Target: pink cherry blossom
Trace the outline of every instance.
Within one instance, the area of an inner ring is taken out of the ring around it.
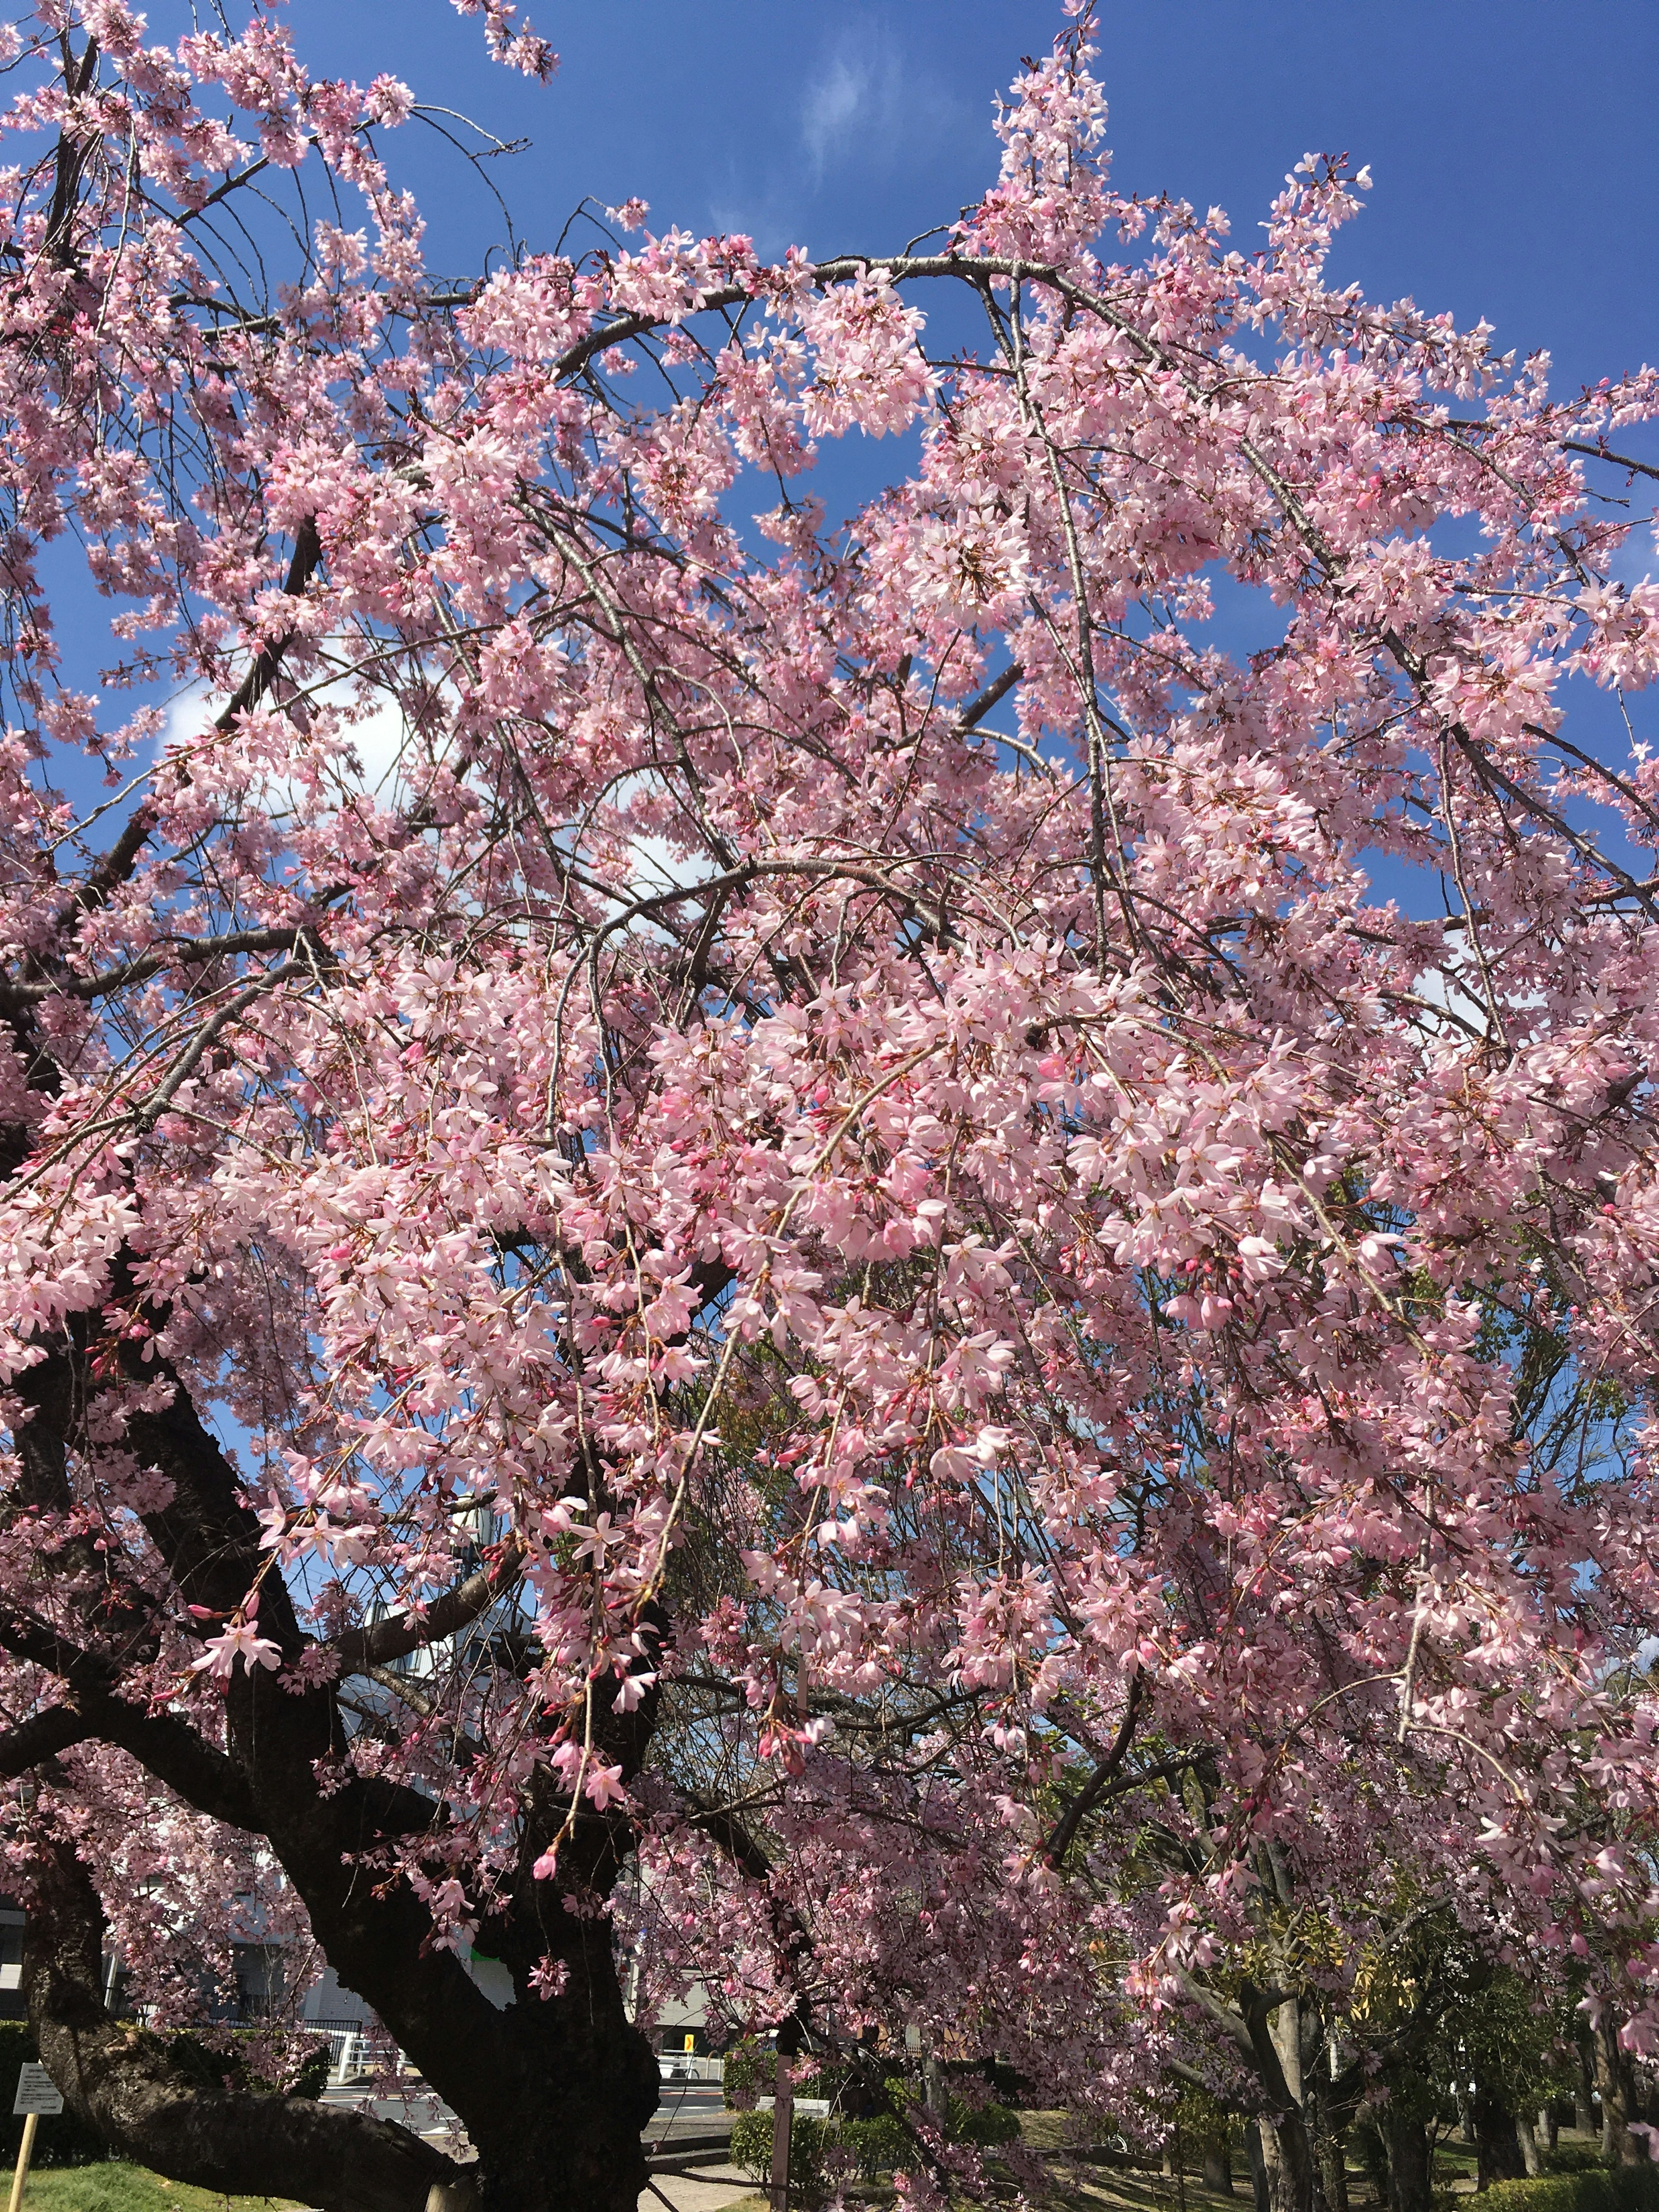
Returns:
[[[280,1945],[291,1994],[331,1966],[460,2114],[502,2203],[633,2205],[657,2075],[644,2031],[694,1981],[721,2028],[798,2027],[817,2045],[1011,2060],[1055,2100],[1119,2124],[1185,2069],[1261,2118],[1279,2212],[1308,2212],[1313,2091],[1274,2080],[1245,1991],[1322,2052],[1361,2047],[1367,1963],[1424,1915],[1549,1998],[1582,1998],[1627,2055],[1659,2050],[1655,1468],[1659,1433],[1659,775],[1643,718],[1659,670],[1659,595],[1637,580],[1659,374],[1559,393],[1491,331],[1334,281],[1328,256],[1370,185],[1340,160],[1301,160],[1242,252],[1223,214],[1118,191],[1085,7],[999,108],[985,192],[924,253],[760,260],[750,238],[647,232],[643,201],[457,284],[427,268],[422,216],[379,150],[421,88],[318,77],[267,9],[161,45],[118,0],[54,0],[15,51],[0,292],[6,720],[0,738],[0,1374],[6,1393],[0,1583],[9,1873],[62,1966],[114,1942],[158,2026],[215,2011],[247,1945]],[[104,2082],[137,2045],[30,1966],[42,2045],[131,2155],[179,2159]],[[915,430],[915,464],[839,527],[803,483],[829,440]],[[345,2115],[272,2124],[270,2187],[333,2207]],[[430,2144],[350,2133],[388,2207],[464,2183]],[[497,58],[544,77],[554,57],[501,0],[465,1]],[[902,2193],[937,2202],[986,2178],[926,2137]],[[936,305],[960,295],[983,339],[943,359]],[[1593,685],[1625,704],[1628,740],[1581,710]]]

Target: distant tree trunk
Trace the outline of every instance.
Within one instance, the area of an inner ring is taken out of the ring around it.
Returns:
[[[1320,2189],[1327,2212],[1349,2212],[1346,2136],[1322,2131],[1318,2138],[1318,2164]]]
[[[1271,2212],[1261,2131],[1258,2121],[1252,2119],[1248,2122],[1245,2131],[1246,2148],[1251,2179],[1255,2212]]]
[[[1527,2172],[1516,2121],[1495,2091],[1481,2081],[1477,2087],[1471,2106],[1477,2156],[1477,2189],[1483,2190],[1494,2181],[1523,2178]]]
[[[1540,2150],[1553,2152],[1557,2148],[1559,2141],[1559,2120],[1555,2106],[1552,2103],[1540,2106],[1536,2131],[1540,2142]]]
[[[1532,2118],[1524,2114],[1517,2114],[1515,2124],[1526,2175],[1535,2179],[1543,2170],[1538,2139]]]
[[[1410,2117],[1390,2104],[1383,2108],[1379,2123],[1388,2156],[1388,2212],[1431,2212],[1431,2158],[1427,2130],[1421,2120]]]
[[[1266,2179],[1268,2212],[1312,2212],[1315,2200],[1316,2160],[1301,2110],[1293,2108],[1260,2121],[1259,2125]]]
[[[1475,2128],[1468,2090],[1461,2075],[1454,2085],[1454,2097],[1458,2118],[1461,2140],[1467,2145],[1473,2146],[1476,2141]]]
[[[1206,2186],[1230,2196],[1234,2189],[1231,2144],[1228,2135],[1224,2133],[1206,2136],[1204,2142],[1201,2163],[1202,2176]]]
[[[1591,2061],[1585,2039],[1581,2038],[1577,2046],[1577,2075],[1573,2092],[1575,2112],[1574,2125],[1580,2134],[1589,2135],[1596,2133],[1597,2123],[1592,2091],[1594,2087]]]
[[[1634,2085],[1630,2061],[1618,2042],[1619,2020],[1605,2011],[1590,2035],[1596,2086],[1601,2098],[1601,2155],[1607,2165],[1641,2165],[1646,2160],[1640,2140],[1629,2135],[1628,2124],[1636,2116]]]

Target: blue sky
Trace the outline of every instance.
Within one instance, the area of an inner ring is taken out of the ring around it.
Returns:
[[[1305,150],[1349,150],[1376,179],[1370,211],[1340,244],[1339,268],[1376,293],[1495,322],[1505,343],[1550,349],[1571,385],[1659,356],[1659,6],[1650,0],[1104,0],[1099,44],[1119,182],[1227,208],[1243,249],[1285,173]],[[548,246],[580,197],[649,199],[653,225],[749,230],[768,254],[796,240],[815,252],[895,247],[977,195],[994,171],[991,102],[1024,54],[1045,52],[1062,19],[1054,0],[527,0],[530,18],[562,52],[559,77],[540,88],[488,64],[478,26],[436,0],[293,0],[289,15],[301,50],[317,66],[364,77],[390,65],[423,98],[468,112],[501,137],[531,137],[531,149],[492,166],[529,241]],[[427,206],[434,263],[459,273],[501,230],[500,219],[437,146],[409,128],[386,146]]]
[[[1127,189],[1225,207],[1244,251],[1286,171],[1305,151],[1346,150],[1376,178],[1367,212],[1339,238],[1334,270],[1376,295],[1493,322],[1503,344],[1551,351],[1559,390],[1659,357],[1659,0],[1103,0],[1098,35],[1115,178]],[[796,240],[821,258],[842,250],[892,251],[977,197],[996,172],[992,104],[1025,54],[1046,52],[1063,19],[1056,0],[526,0],[530,18],[562,55],[551,86],[537,86],[488,61],[479,24],[436,0],[292,0],[288,12],[300,52],[315,70],[368,78],[390,68],[424,101],[470,115],[499,138],[528,143],[487,166],[528,246],[550,248],[581,200],[648,199],[652,227],[747,230],[768,257]],[[445,276],[471,276],[506,236],[502,215],[479,179],[432,131],[414,123],[380,142],[395,178],[414,188],[428,219],[429,265]],[[827,448],[812,488],[841,514],[907,466],[915,442],[851,438]],[[1575,685],[1575,733],[1598,750],[1625,747],[1610,702]],[[1239,652],[1267,641],[1243,606],[1223,611],[1215,641]],[[106,655],[97,617],[70,641],[70,673],[96,681],[87,659]],[[151,0],[154,33],[177,34],[178,0]],[[979,332],[939,319],[946,301],[926,300],[941,343]],[[1659,459],[1659,434],[1630,440]]]

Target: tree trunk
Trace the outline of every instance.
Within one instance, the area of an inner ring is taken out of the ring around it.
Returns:
[[[1574,2125],[1579,2134],[1589,2136],[1597,2132],[1598,2124],[1592,2092],[1594,2086],[1592,2063],[1586,2038],[1581,2036],[1577,2046],[1577,2074],[1573,2091],[1575,2112]]]
[[[1454,2098],[1458,2118],[1461,2139],[1465,2145],[1473,2147],[1476,2142],[1475,2127],[1468,2089],[1462,2079],[1461,2075],[1454,2084]]]
[[[1345,2136],[1322,2131],[1318,2140],[1318,2173],[1320,2192],[1328,2212],[1350,2212],[1346,2171],[1346,2147]]]
[[[334,2212],[474,2212],[477,2194],[469,2172],[401,2127],[364,2115],[322,2106],[313,2100],[212,2090],[175,2060],[165,2037],[115,2022],[100,1996],[103,1909],[70,1843],[43,1844],[29,1869],[21,1981],[40,2057],[73,2112],[122,2155],[216,2193],[289,2196]]]
[[[328,2212],[475,2212],[479,2203],[495,2212],[634,2212],[646,2174],[640,2134],[659,2097],[657,2064],[643,2039],[623,2018],[605,1920],[585,1921],[568,1989],[544,2005],[516,2004],[499,2016],[502,2034],[471,2040],[458,2031],[448,2051],[416,2051],[427,2078],[459,2114],[480,2156],[477,2167],[459,2166],[400,2126],[298,2099],[210,2089],[174,2059],[166,2038],[114,2021],[101,1999],[102,1907],[70,1842],[46,1838],[28,1869],[23,1984],[41,2057],[70,2106],[123,2154],[179,2180],[223,2193],[287,2196]],[[562,1931],[557,1909],[549,1912],[543,1941]]]
[[[1202,2178],[1207,2187],[1230,2196],[1233,2190],[1233,2176],[1230,2140],[1227,2135],[1206,2136],[1201,2156]]]
[[[1515,2124],[1526,2175],[1529,2178],[1536,2178],[1544,2171],[1537,2136],[1532,2118],[1524,2113],[1516,2115]]]
[[[1262,2134],[1258,2121],[1252,2119],[1247,2123],[1245,2133],[1247,2156],[1250,2172],[1255,2212],[1271,2212]]]
[[[1541,2151],[1553,2152],[1559,2147],[1559,2122],[1557,2112],[1553,2103],[1540,2106],[1535,2131]]]
[[[787,2212],[793,2116],[792,2054],[785,2054],[781,2038],[775,2061],[773,2132],[769,2192],[771,2212]]]
[[[32,2002],[44,2058],[52,2045],[76,2087],[59,2084],[114,2142],[172,2178],[240,2192],[285,2194],[334,2212],[422,2212],[433,2182],[480,2191],[493,2212],[634,2212],[647,2176],[640,2135],[660,2097],[655,2056],[625,2014],[607,1917],[596,1908],[613,1892],[632,1833],[621,1815],[570,1807],[542,1768],[526,1781],[517,1875],[507,1907],[483,1924],[482,1945],[510,1967],[519,2001],[498,2012],[453,1954],[432,1944],[432,1916],[407,1884],[366,1880],[364,1855],[418,1845],[442,1828],[443,1808],[417,1790],[362,1774],[325,1793],[319,1766],[339,1760],[349,1741],[343,1717],[327,1685],[291,1695],[264,1669],[237,1673],[225,1686],[223,1748],[174,1713],[152,1714],[122,1698],[103,1661],[52,1635],[35,1656],[70,1686],[76,1711],[202,1814],[264,1837],[306,1906],[315,1938],[344,1985],[365,2000],[463,2123],[480,2157],[470,2177],[403,2130],[347,2137],[325,2124],[343,2116],[295,2100],[191,2098],[162,2042],[118,2030],[104,2008],[97,1965],[102,1910],[87,1875],[47,1836],[40,1871],[49,1911],[76,1929],[68,1950],[42,1948]],[[144,1519],[185,1601],[228,1619],[260,1571],[259,1528],[234,1468],[173,1370],[158,1358],[149,1372],[176,1385],[171,1401],[131,1413],[124,1425],[127,1447],[167,1478],[170,1496]],[[44,1483],[63,1485],[70,1410],[87,1397],[84,1347],[71,1333],[22,1378],[34,1419],[26,1424]],[[602,1748],[629,1779],[639,1771],[655,1720],[656,1686],[628,1711],[612,1690],[594,1710]],[[359,1671],[428,1640],[432,1616],[422,1625],[392,1621],[357,1632],[341,1663]],[[307,1647],[285,1584],[265,1578],[259,1628],[292,1661]],[[24,1616],[0,1612],[0,1644],[30,1656],[40,1632]],[[542,2002],[529,1976],[546,1959],[564,1971],[559,1993]],[[532,1869],[558,1836],[558,1879],[537,1881]],[[113,1269],[117,1291],[131,1285],[131,1257],[123,1250]],[[80,1953],[90,1940],[93,1967],[82,1988]]]
[[[1315,2198],[1315,2161],[1305,2124],[1299,2111],[1292,2109],[1259,2121],[1268,2212],[1312,2212]]]
[[[1397,2109],[1392,2103],[1383,2106],[1379,2123],[1388,2155],[1388,2212],[1431,2212],[1432,2194],[1431,2157],[1427,2130],[1422,2122]]]
[[[1471,2106],[1477,2156],[1477,2189],[1483,2190],[1494,2181],[1523,2178],[1527,2171],[1516,2120],[1496,2092],[1481,2081],[1475,2090]]]
[[[1629,2122],[1636,2117],[1634,2086],[1630,2061],[1618,2042],[1619,2021],[1612,2013],[1603,2012],[1590,2037],[1596,2086],[1601,2099],[1601,2155],[1607,2165],[1640,2165],[1646,2161],[1640,2139],[1629,2135]]]

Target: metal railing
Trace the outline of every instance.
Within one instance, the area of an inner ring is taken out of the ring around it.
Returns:
[[[724,2061],[720,2057],[702,2056],[687,2052],[665,2050],[659,2053],[659,2075],[664,2081],[679,2081],[720,2084],[722,2079]]]
[[[408,2063],[389,2033],[375,2021],[322,2020],[304,2022],[307,2030],[328,2036],[330,2049],[329,2070],[331,2084],[337,2087],[370,2074],[386,2072],[403,2073]]]

